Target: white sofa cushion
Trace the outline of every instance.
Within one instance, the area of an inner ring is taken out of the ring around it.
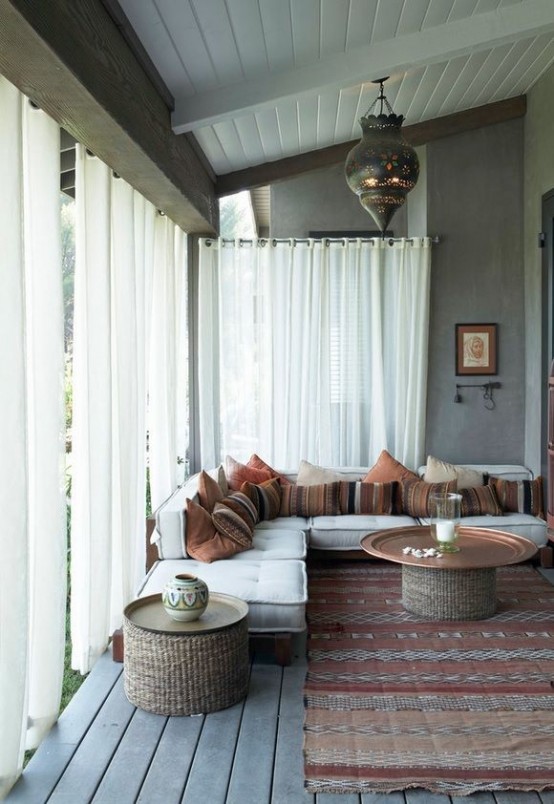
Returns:
[[[277,560],[296,559],[305,559],[307,552],[307,535],[301,530],[271,528],[271,529],[255,527],[253,536],[252,548],[232,556],[232,560],[239,561]]]
[[[508,480],[526,480],[533,479],[533,472],[523,465],[505,464],[458,464],[456,465],[467,469],[501,478]],[[419,467],[418,474],[423,477],[426,470],[426,464]]]
[[[256,529],[263,529],[267,530],[272,529],[282,529],[303,530],[306,534],[309,532],[310,524],[309,518],[292,516],[290,517],[278,517],[272,520],[263,520],[256,524]]]
[[[194,574],[206,582],[210,591],[233,595],[247,602],[249,607],[248,622],[250,632],[297,632],[305,630],[305,606],[307,599],[307,576],[304,560],[271,561],[236,561],[235,557],[207,564],[190,559],[158,561],[151,569],[138,592],[139,597],[161,593],[167,581],[176,574],[184,572]]]
[[[312,518],[309,536],[309,546],[316,549],[335,550],[360,550],[360,541],[363,536],[380,530],[417,525],[418,521],[410,516],[398,515],[363,515],[318,516]]]

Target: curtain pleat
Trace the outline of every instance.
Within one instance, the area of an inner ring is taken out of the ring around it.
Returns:
[[[413,468],[423,460],[427,371],[427,344],[431,242],[428,238],[388,242],[383,240],[363,241],[200,241],[199,290],[200,327],[199,372],[201,457],[204,466],[218,462],[227,453],[242,461],[255,451],[278,467],[295,468],[301,458],[328,465],[369,465],[384,447]]]
[[[110,634],[120,625],[123,607],[133,598],[145,566],[146,428],[146,395],[148,342],[156,209],[121,179],[116,179],[105,165],[77,145],[76,168],[76,253],[73,384],[73,463],[71,568],[72,600],[71,615],[72,667],[86,673],[106,648]]]
[[[152,335],[150,343],[150,361],[148,407],[149,457],[151,500],[152,510],[156,509],[171,493],[182,479],[181,467],[186,459],[187,421],[186,377],[187,373],[186,336],[186,254],[184,233],[165,216],[158,216],[155,232],[155,258],[152,295]]]
[[[0,568],[0,798],[6,794],[21,772],[24,748],[34,748],[58,716],[63,671],[66,558],[64,396],[64,336],[60,242],[59,187],[59,127],[41,111],[37,110],[8,82],[0,76],[0,172],[2,183],[0,198],[0,339],[3,347],[0,358],[0,426],[2,430],[2,450],[0,460],[0,502],[8,519],[0,534],[2,558]]]

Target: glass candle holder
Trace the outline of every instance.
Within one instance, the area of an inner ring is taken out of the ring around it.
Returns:
[[[460,551],[457,543],[461,512],[461,505],[462,495],[454,493],[446,493],[444,494],[434,494],[430,496],[430,522],[432,538],[440,552],[449,553]]]

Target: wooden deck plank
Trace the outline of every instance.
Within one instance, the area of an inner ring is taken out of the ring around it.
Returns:
[[[248,695],[245,703],[227,796],[225,804],[242,804],[246,801],[267,802],[272,780],[278,716],[283,670],[280,666],[272,665],[253,665],[251,674]]]
[[[307,666],[305,662],[299,662],[284,670],[279,712],[273,783],[272,789],[271,804],[314,804],[315,800],[313,795],[306,792],[304,788],[303,743],[303,734],[302,730],[304,714],[303,699],[303,689]]]
[[[172,717],[168,719],[137,800],[137,804],[152,804],[160,799],[160,794],[164,804],[176,804],[180,803],[196,750],[199,737],[203,727],[205,716],[196,715],[188,717]]]
[[[6,800],[15,804],[39,804],[47,800],[65,770],[77,748],[103,704],[112,690],[122,672],[122,666],[113,662],[109,650],[98,661],[58,720],[33,756],[24,772],[10,793]]]
[[[452,804],[497,804],[493,792],[479,791],[466,797],[462,796],[452,796],[451,798]]]
[[[540,798],[538,793],[533,791],[526,792],[524,791],[500,791],[494,793],[497,804],[540,804]]]
[[[406,799],[403,792],[395,792],[388,794],[361,794],[361,804],[405,804]]]
[[[117,801],[117,804],[135,804],[148,770],[151,760],[154,755],[167,721],[166,717],[141,710],[137,708],[121,740],[93,799],[94,804],[112,804]]]
[[[49,800],[49,804],[74,804],[91,800],[135,711],[135,707],[130,704],[124,693],[122,684],[118,683],[114,687],[90,728],[74,754],[72,761],[60,779]]]
[[[316,795],[316,800],[317,804],[360,804],[360,794],[345,794],[321,793]]]
[[[227,791],[243,712],[244,701],[226,709],[212,713],[206,716],[182,800],[183,804],[199,804],[199,802],[210,802],[210,804],[225,804]]]
[[[451,801],[450,796],[431,792],[427,790],[419,788],[414,789],[409,789],[404,791],[406,802],[406,804],[450,804]]]

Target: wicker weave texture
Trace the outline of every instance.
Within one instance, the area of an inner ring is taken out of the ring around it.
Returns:
[[[406,610],[427,620],[478,620],[493,616],[497,608],[496,587],[496,568],[462,569],[438,569],[405,565],[402,569],[402,602]]]
[[[139,627],[128,620],[124,619],[124,688],[129,701],[138,707],[157,714],[168,715],[187,715],[213,712],[233,705],[245,697],[248,688],[249,674],[248,631],[247,621],[245,617],[239,622],[219,631],[196,635],[155,633]]]

